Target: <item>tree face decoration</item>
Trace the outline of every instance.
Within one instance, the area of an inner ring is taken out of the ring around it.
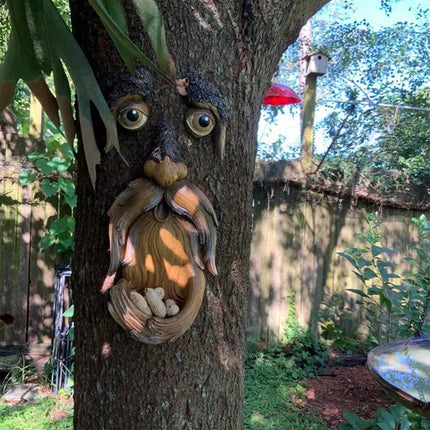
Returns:
[[[155,344],[173,340],[180,336],[192,325],[202,304],[205,288],[205,270],[216,276],[215,254],[217,218],[211,203],[203,192],[186,180],[187,168],[180,155],[179,144],[173,126],[161,120],[156,126],[153,150],[143,167],[145,177],[130,182],[125,190],[116,198],[109,211],[110,264],[108,275],[114,275],[122,265],[122,278],[110,290],[109,312],[118,324],[141,342]],[[186,77],[181,92],[190,106],[184,118],[186,128],[189,134],[197,138],[203,137],[213,133],[218,156],[223,157],[227,116],[224,101],[219,91],[196,72],[190,72]],[[130,131],[140,130],[147,122],[149,109],[144,100],[152,88],[152,80],[148,71],[140,71],[137,77],[128,76],[117,81],[109,96],[114,116],[123,128]]]

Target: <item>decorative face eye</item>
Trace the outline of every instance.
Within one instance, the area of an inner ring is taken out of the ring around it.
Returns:
[[[186,114],[185,121],[187,127],[189,131],[193,136],[198,138],[206,136],[211,133],[215,126],[216,120],[212,112],[206,109],[198,108],[189,108]]]
[[[118,113],[117,119],[120,125],[124,128],[128,130],[136,131],[141,129],[146,124],[148,117],[148,108],[144,102],[129,101],[119,108]]]

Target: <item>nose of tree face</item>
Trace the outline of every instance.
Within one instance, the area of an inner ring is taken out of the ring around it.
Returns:
[[[187,173],[187,166],[181,160],[181,156],[178,149],[179,143],[173,125],[162,120],[156,127],[156,131],[154,137],[154,143],[155,147],[144,165],[144,172],[147,177],[154,180],[157,184],[163,187],[167,187],[172,185],[176,182],[186,177]]]
[[[164,160],[167,156],[176,162],[183,161],[179,151],[179,145],[176,132],[173,125],[169,122],[165,121],[160,121],[157,125],[155,130],[154,143],[154,148],[149,158],[151,160],[160,162]]]

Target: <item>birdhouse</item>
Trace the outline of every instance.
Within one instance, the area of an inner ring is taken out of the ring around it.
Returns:
[[[306,55],[305,59],[307,63],[306,72],[306,76],[310,75],[319,76],[326,74],[328,65],[328,61],[332,58],[329,55],[321,51],[317,51]]]

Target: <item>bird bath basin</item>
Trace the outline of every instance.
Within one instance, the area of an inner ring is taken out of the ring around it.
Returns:
[[[415,338],[410,340],[401,341],[379,346],[369,352],[367,362],[370,370],[386,391],[400,403],[430,420],[430,339],[426,338]]]

